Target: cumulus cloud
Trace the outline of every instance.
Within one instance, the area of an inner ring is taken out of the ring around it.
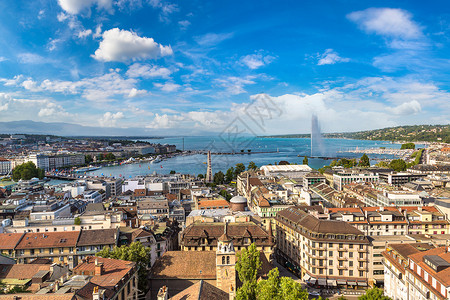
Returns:
[[[117,121],[124,118],[124,116],[123,112],[119,112],[121,111],[115,113],[107,112],[105,113],[102,118],[99,119],[99,122],[100,126],[105,127],[114,127],[117,125]]]
[[[318,65],[323,65],[334,64],[340,62],[348,62],[351,60],[348,58],[343,58],[339,56],[339,54],[332,49],[326,49],[324,53],[323,54],[319,54],[317,55],[318,59]]]
[[[112,9],[113,1],[111,0],[58,0],[58,3],[63,10],[70,14],[79,14],[79,13],[84,11],[85,10],[90,9],[91,6],[95,5],[100,9],[104,9],[111,12],[114,10]]]
[[[412,15],[407,11],[401,9],[385,8],[370,8],[365,10],[353,12],[347,15],[348,19],[358,24],[364,31],[389,37],[407,39],[414,39],[422,36],[422,32],[419,26],[412,19]]]
[[[138,36],[137,34],[131,31],[121,30],[117,28],[112,29],[104,32],[98,49],[97,49],[92,57],[97,60],[107,62],[114,61],[118,61],[122,62],[149,59],[155,59],[163,56],[172,55],[173,53],[171,46],[164,46],[155,42],[152,38]]]
[[[127,97],[129,98],[133,98],[139,96],[146,95],[147,93],[147,91],[143,90],[139,90],[135,88],[132,88],[129,93]]]
[[[162,78],[167,78],[171,75],[172,71],[167,68],[149,65],[147,64],[134,63],[136,64],[131,65],[126,73],[129,77],[155,78],[159,77]]]
[[[260,54],[257,54],[247,55],[241,58],[241,62],[249,68],[252,69],[257,69],[271,63],[275,58],[275,57],[269,55],[265,55],[258,53]]]
[[[181,85],[171,82],[167,82],[163,84],[159,83],[154,83],[154,86],[162,90],[162,91],[169,92],[173,92],[177,90],[181,87]]]
[[[407,115],[416,114],[422,111],[421,105],[418,101],[414,100],[407,102],[405,102],[395,107],[391,108],[388,110],[397,115]]]

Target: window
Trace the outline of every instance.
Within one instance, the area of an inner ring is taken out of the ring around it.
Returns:
[[[329,269],[329,275],[333,275],[333,269]]]
[[[333,266],[333,260],[329,260],[329,266]]]
[[[227,264],[230,264],[230,256],[227,256],[226,258]]]
[[[53,250],[55,249],[51,248],[49,250],[50,255],[51,254],[53,254]]]
[[[339,270],[339,275],[342,276],[343,274],[343,270]]]
[[[353,258],[353,252],[349,252],[349,257],[352,258]]]
[[[353,276],[353,270],[349,270],[349,276]]]
[[[333,251],[329,251],[329,256],[332,257],[333,255]]]
[[[222,264],[225,264],[225,256],[223,256],[222,259]]]
[[[364,272],[363,271],[359,271],[359,277],[363,277],[364,276]]]

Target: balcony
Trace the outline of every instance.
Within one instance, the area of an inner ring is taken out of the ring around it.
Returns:
[[[366,249],[362,249],[358,248],[358,252],[366,252]]]
[[[338,260],[347,260],[349,259],[345,256],[341,256],[343,257],[338,257]]]
[[[337,270],[338,269],[346,270],[347,268],[347,266],[337,266]]]

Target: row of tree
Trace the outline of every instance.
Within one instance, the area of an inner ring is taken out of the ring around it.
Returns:
[[[19,181],[20,179],[25,180],[29,180],[33,178],[37,178],[42,179],[45,177],[45,172],[42,168],[37,168],[35,164],[34,163],[30,161],[17,166],[14,168],[12,173],[12,177],[14,181]]]

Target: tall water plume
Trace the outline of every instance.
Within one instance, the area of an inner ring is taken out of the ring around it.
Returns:
[[[311,120],[311,156],[323,156],[325,153],[325,148],[324,146],[319,123],[317,115],[313,114]]]

